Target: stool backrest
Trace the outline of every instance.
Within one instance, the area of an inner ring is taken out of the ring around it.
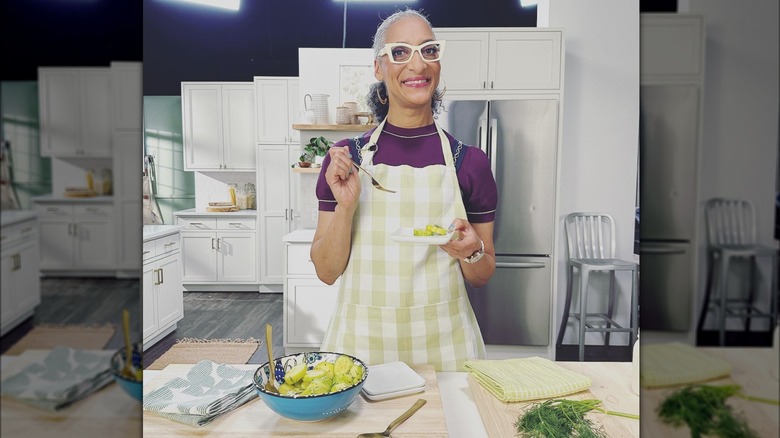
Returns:
[[[597,259],[614,258],[615,250],[615,229],[614,220],[611,215],[603,213],[576,212],[568,214],[565,220],[565,229],[567,238],[569,259]]]
[[[754,210],[754,206],[751,201],[743,199],[712,198],[705,203],[705,211],[708,241],[709,245],[739,245],[754,244],[756,232]]]

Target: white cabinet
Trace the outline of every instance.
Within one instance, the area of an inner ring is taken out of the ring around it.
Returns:
[[[143,136],[140,127],[136,130],[114,130],[113,178],[115,182],[113,195],[117,235],[115,248],[116,264],[118,270],[133,271],[133,276],[137,276],[138,269],[142,266],[138,256],[142,239],[142,215],[141,211],[142,185],[139,177],[142,173],[141,158],[143,151]]]
[[[111,76],[109,68],[97,67],[73,68],[53,68],[45,67],[38,69],[39,103],[41,150],[42,156],[59,157],[110,157],[112,152],[111,143],[112,123],[111,90]]]
[[[111,96],[113,120],[113,130],[138,130],[142,129],[142,98],[143,94],[142,83],[142,63],[138,62],[111,62]]]
[[[36,217],[34,217],[8,225],[3,225],[1,230],[2,252],[0,256],[0,336],[14,328],[32,314],[35,308],[41,301],[39,270],[39,247]]]
[[[176,216],[177,224],[185,227],[181,232],[182,246],[182,283],[187,284],[218,284],[230,283],[251,284],[257,281],[257,255],[256,219],[252,217],[237,217],[189,216]]]
[[[562,87],[560,74],[564,52],[562,46],[563,31],[554,29],[530,28],[523,29],[495,28],[468,29],[462,28],[439,28],[434,30],[437,38],[446,40],[445,54],[441,62],[443,71],[442,86],[446,86],[448,91],[481,91],[494,90],[503,92],[521,90],[556,90]]]
[[[294,241],[286,243],[285,265],[286,271],[284,286],[284,312],[283,316],[284,334],[284,347],[292,349],[299,348],[303,349],[320,348],[332,314],[335,309],[339,285],[339,279],[332,285],[327,285],[317,278],[313,263],[309,257],[311,242]]]
[[[145,350],[175,329],[177,324],[183,317],[183,289],[181,280],[180,245],[180,239],[179,232],[143,241],[142,295],[142,331],[143,345]]]
[[[216,83],[205,82],[182,82],[182,100],[185,170],[231,170],[246,171],[255,169],[255,124],[254,84],[250,82]]]
[[[116,268],[116,261],[113,219],[113,206],[109,203],[91,202],[87,203],[45,202],[36,202],[35,207],[39,218],[40,236],[40,270],[61,270],[65,271],[84,270],[112,270]]]
[[[292,129],[292,125],[298,120],[300,110],[299,82],[297,77],[263,77],[255,76],[254,81],[256,109],[255,113],[256,139],[257,144],[283,144],[298,143],[300,139],[299,131]]]

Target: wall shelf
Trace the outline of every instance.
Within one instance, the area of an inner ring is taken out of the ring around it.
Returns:
[[[316,174],[320,173],[321,167],[311,168],[302,168],[297,166],[292,168],[293,173],[312,174]]]
[[[292,128],[299,131],[367,131],[377,126],[376,124],[293,124]]]

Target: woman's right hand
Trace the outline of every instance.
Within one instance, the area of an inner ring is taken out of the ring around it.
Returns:
[[[355,210],[357,206],[361,191],[361,184],[357,169],[353,164],[352,158],[347,145],[343,147],[332,147],[329,149],[330,163],[326,172],[325,178],[331,190],[338,205],[347,208],[351,211]]]

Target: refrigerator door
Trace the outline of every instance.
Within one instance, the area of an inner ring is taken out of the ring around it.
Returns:
[[[469,145],[477,146],[486,151],[487,145],[487,117],[488,105],[487,101],[481,100],[458,100],[456,101],[444,101],[443,106],[444,110],[437,116],[437,121],[441,127],[452,135],[457,139]]]
[[[688,241],[692,239],[695,210],[695,187],[697,139],[698,135],[699,90],[697,85],[643,85],[641,89],[640,110],[640,198],[641,208],[640,235],[642,240],[669,240]]]
[[[534,346],[544,346],[549,344],[550,311],[551,267],[549,257],[497,257],[497,267],[495,273],[486,286],[479,288],[467,287],[469,298],[486,344]]]
[[[676,331],[686,332],[690,328],[692,298],[691,255],[691,245],[687,243],[650,243],[642,241],[640,245],[641,270],[640,277],[640,326],[643,330]]]
[[[553,247],[555,192],[555,175],[558,127],[558,101],[553,99],[534,98],[532,99],[491,101],[489,110],[488,141],[489,146],[488,154],[491,160],[499,194],[499,199],[495,224],[494,241],[497,255],[551,255]]]

